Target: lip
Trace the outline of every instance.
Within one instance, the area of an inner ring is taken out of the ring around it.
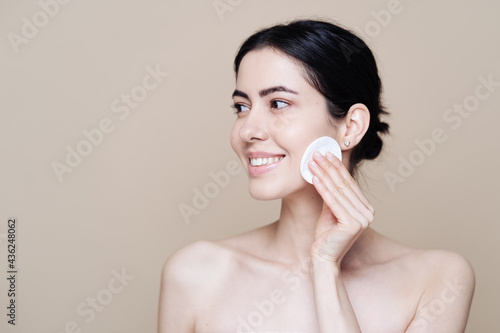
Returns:
[[[250,151],[245,155],[249,158],[259,158],[275,157],[286,156],[283,154],[279,154],[266,152],[260,151]]]
[[[263,152],[258,151],[256,152],[248,152],[247,154],[248,160],[249,174],[252,176],[257,176],[263,174],[272,170],[277,167],[282,160],[286,157],[286,155],[273,153]],[[270,157],[284,157],[279,160],[278,161],[268,165],[262,166],[252,166],[250,162],[251,157],[252,158],[259,158]]]

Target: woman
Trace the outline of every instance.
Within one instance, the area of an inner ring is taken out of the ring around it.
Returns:
[[[464,332],[474,289],[474,273],[468,262],[460,255],[445,250],[419,250],[405,246],[387,238],[370,228],[374,218],[374,210],[353,178],[361,161],[377,157],[383,145],[378,133],[388,133],[388,125],[379,119],[385,113],[380,102],[381,84],[373,55],[364,42],[347,30],[326,22],[316,21],[296,21],[286,25],[278,25],[258,32],[245,41],[235,59],[236,87],[232,96],[237,116],[231,135],[231,144],[249,176],[249,190],[252,197],[259,200],[282,199],[280,218],[273,223],[231,238],[215,242],[199,241],[180,249],[167,260],[163,270],[159,314],[160,333],[209,332],[384,332]],[[320,136],[330,136],[339,143],[342,151],[342,161],[331,154],[316,154],[308,165],[315,176],[312,185],[306,182],[299,172],[302,155],[310,143]]]

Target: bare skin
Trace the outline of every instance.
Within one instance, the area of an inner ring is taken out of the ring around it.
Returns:
[[[233,238],[217,242],[200,241],[180,250],[167,264],[164,279],[170,280],[163,285],[163,304],[160,308],[160,314],[167,317],[160,322],[166,324],[161,332],[238,332],[238,326],[244,321],[253,331],[300,332],[319,332],[315,314],[314,293],[307,260],[302,265],[270,260],[263,241],[272,239],[276,227],[275,223]],[[469,309],[472,292],[470,277],[470,265],[455,253],[440,250],[430,251],[418,250],[399,245],[369,228],[366,233],[366,244],[364,260],[350,267],[342,267],[342,278],[362,332],[463,332]],[[446,305],[443,314],[440,307],[441,303]],[[265,318],[264,322],[258,326],[259,318]],[[182,274],[180,267],[190,271]],[[246,326],[242,326],[240,332],[245,332]],[[432,301],[442,299],[444,293],[443,302]],[[260,310],[254,302],[261,304]],[[454,299],[449,303],[444,301]]]
[[[250,51],[243,59],[237,81],[234,99],[239,112],[231,136],[231,144],[249,174],[249,193],[258,200],[282,199],[280,218],[271,224],[228,239],[213,242],[199,241],[180,249],[168,259],[163,270],[159,312],[159,333],[214,332],[339,332],[441,332],[464,332],[474,288],[474,273],[469,263],[461,256],[450,251],[413,249],[391,240],[373,230],[370,225],[374,220],[374,210],[348,171],[350,151],[366,133],[370,115],[363,104],[353,104],[344,120],[336,123],[327,122],[325,98],[304,80],[302,69],[292,60],[273,49]],[[352,144],[348,147],[342,144],[343,156],[342,162],[332,155],[315,156],[309,167],[317,177],[312,185],[305,182],[298,171],[301,157],[308,143],[321,135],[329,135],[341,143],[349,140]],[[273,153],[283,157],[272,170],[262,173],[250,165],[250,157],[261,152]]]

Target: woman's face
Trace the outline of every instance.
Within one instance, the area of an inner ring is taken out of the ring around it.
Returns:
[[[336,139],[336,129],[329,120],[325,98],[304,79],[304,70],[296,62],[282,53],[268,48],[248,52],[241,61],[233,99],[237,113],[235,123],[231,133],[231,146],[241,160],[249,178],[249,192],[253,198],[261,200],[271,200],[285,197],[305,188],[313,188],[300,175],[300,163],[303,154],[310,143],[321,136],[330,136]]]

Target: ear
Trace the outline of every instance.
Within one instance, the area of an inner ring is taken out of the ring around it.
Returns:
[[[337,133],[338,138],[341,150],[349,150],[356,146],[361,140],[364,136],[368,129],[370,122],[370,113],[368,109],[364,104],[360,103],[356,103],[350,107],[347,114],[344,118],[344,121],[340,127],[340,129]],[[351,142],[346,146],[347,141]]]

